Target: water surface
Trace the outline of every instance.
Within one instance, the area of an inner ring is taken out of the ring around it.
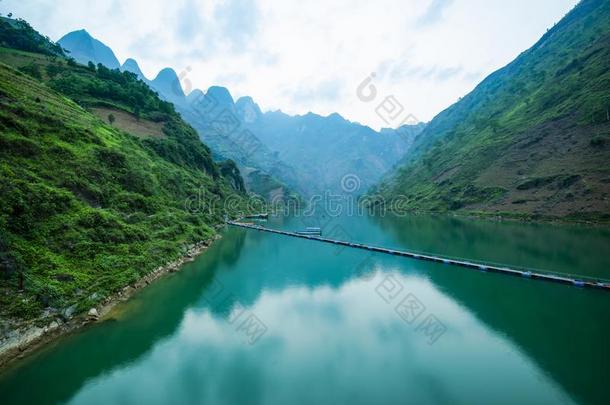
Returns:
[[[183,270],[146,288],[116,311],[113,318],[65,338],[0,375],[0,396],[2,404],[51,403],[97,404],[184,403],[226,404],[345,403],[605,403],[610,364],[610,293],[378,254],[256,231],[232,228],[225,231],[223,239]],[[293,231],[308,226],[323,226],[325,236],[398,248],[609,278],[610,260],[605,251],[610,245],[610,232],[602,228],[493,222],[443,217],[413,216],[406,217],[272,218],[268,225]]]

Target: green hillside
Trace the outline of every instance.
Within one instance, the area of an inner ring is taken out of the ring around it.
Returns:
[[[0,81],[0,247],[0,318],[34,318],[45,308],[62,309],[76,304],[78,310],[86,309],[111,293],[133,282],[157,267],[184,254],[186,246],[215,236],[214,226],[224,220],[223,202],[229,197],[237,202],[229,205],[235,209],[246,202],[241,176],[232,162],[215,164],[207,147],[201,143],[196,132],[175,113],[172,105],[163,101],[134,75],[109,70],[101,66],[81,66],[57,54],[28,53],[21,50],[0,48]],[[140,133],[125,132],[118,118],[93,115],[101,107],[134,119],[128,124],[142,127]],[[5,32],[15,33],[5,21],[0,21]],[[206,201],[215,201],[215,206],[204,205]],[[22,280],[26,289],[20,291]]]
[[[475,90],[436,117],[418,137],[413,148],[394,177],[373,191],[388,197],[405,196],[408,202],[405,207],[413,210],[440,211],[456,210],[506,214],[521,217],[559,217],[570,220],[607,221],[610,217],[610,27],[610,2],[601,0],[584,0],[535,44],[509,65],[486,78]]]

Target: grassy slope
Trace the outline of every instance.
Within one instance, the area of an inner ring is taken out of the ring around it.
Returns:
[[[214,234],[213,226],[223,219],[219,205],[212,210],[187,211],[185,201],[194,198],[221,202],[227,198],[234,198],[243,203],[246,199],[231,187],[221,168],[212,162],[209,151],[199,140],[197,134],[172,111],[158,111],[159,102],[153,100],[140,106],[142,117],[160,118],[164,125],[165,139],[140,139],[109,125],[84,109],[66,96],[52,89],[57,84],[46,73],[45,64],[60,64],[63,69],[54,79],[81,77],[86,85],[95,79],[111,89],[112,83],[81,66],[70,65],[62,59],[4,49],[0,53],[14,55],[1,60],[19,65],[27,58],[36,59],[43,74],[40,80],[0,63],[0,234],[0,317],[29,318],[37,316],[45,306],[62,308],[75,304],[82,310],[162,264],[181,255],[186,245],[208,238]],[[86,94],[80,102],[85,105],[111,104],[118,108],[129,110],[129,102],[87,94],[83,91],[74,94]],[[18,275],[22,270],[25,275],[25,292],[18,292]]]
[[[435,118],[417,140],[413,150],[394,179],[381,185],[378,191],[387,196],[403,195],[409,197],[408,208],[419,210],[454,210],[506,212],[516,215],[531,215],[607,221],[610,216],[608,197],[610,193],[610,125],[608,118],[610,102],[610,2],[598,0],[584,0],[535,45],[506,67],[489,76],[471,93]]]

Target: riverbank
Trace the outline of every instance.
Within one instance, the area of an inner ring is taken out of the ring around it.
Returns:
[[[133,296],[136,292],[152,283],[167,274],[177,272],[187,263],[192,261],[201,254],[216,240],[222,237],[217,233],[212,239],[201,241],[188,247],[186,253],[178,259],[157,268],[134,283],[123,287],[120,291],[106,298],[96,306],[83,313],[68,315],[67,319],[57,314],[48,314],[33,320],[11,323],[8,330],[0,338],[0,374],[16,362],[61,337],[78,330],[92,323],[103,320],[117,304],[124,302]],[[38,326],[42,324],[47,326]]]
[[[478,210],[435,211],[417,210],[407,210],[399,212],[395,210],[388,209],[387,211],[400,217],[407,215],[436,216],[447,216],[459,218],[474,219],[480,219],[499,222],[510,222],[542,224],[573,225],[582,225],[591,227],[610,228],[610,217],[601,217],[597,218],[573,216],[563,217],[535,214],[508,212],[493,212]],[[374,215],[376,211],[372,211]]]

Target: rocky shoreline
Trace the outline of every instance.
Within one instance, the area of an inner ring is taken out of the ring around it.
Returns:
[[[10,331],[0,338],[0,373],[6,369],[15,362],[58,338],[104,318],[114,306],[129,299],[135,292],[149,285],[156,280],[167,274],[179,271],[183,265],[194,260],[199,255],[205,251],[213,242],[221,237],[218,233],[213,239],[199,242],[188,247],[186,253],[180,258],[157,268],[134,283],[126,286],[118,292],[106,298],[96,306],[89,309],[86,313],[74,314],[75,306],[65,309],[62,314],[44,315],[40,318],[19,324],[10,325]],[[47,323],[47,326],[38,326],[42,322]]]

